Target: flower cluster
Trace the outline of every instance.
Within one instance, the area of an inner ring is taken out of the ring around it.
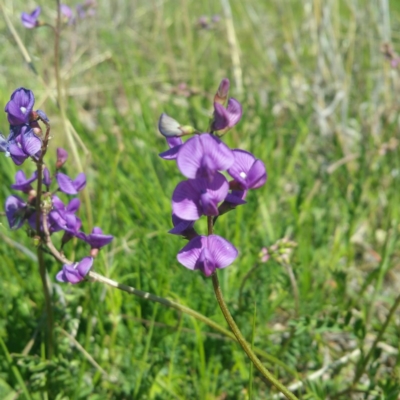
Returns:
[[[165,114],[161,115],[159,122],[159,130],[166,138],[170,149],[160,154],[161,158],[168,160],[175,160],[179,170],[187,179],[176,186],[172,196],[172,220],[174,227],[169,233],[185,236],[190,242],[178,253],[178,261],[187,268],[201,270],[206,276],[210,276],[218,268],[223,268],[231,264],[237,256],[237,250],[232,244],[222,237],[212,234],[208,236],[199,236],[194,228],[194,224],[200,217],[205,216],[214,219],[239,205],[246,203],[245,198],[249,189],[255,189],[260,187],[266,182],[267,176],[265,167],[262,161],[256,158],[249,152],[238,149],[231,149],[218,138],[240,121],[242,114],[242,108],[239,102],[233,98],[228,99],[229,80],[223,79],[214,98],[214,113],[209,132],[203,133],[197,132],[192,126],[183,126],[177,121]],[[193,133],[197,134],[184,142],[181,137]],[[233,179],[228,182],[226,173]]]
[[[43,121],[48,121],[47,117],[43,111],[39,110],[33,111],[35,99],[32,91],[24,88],[18,88],[12,94],[10,100],[6,105],[5,108],[10,126],[10,132],[7,138],[0,134],[0,151],[5,152],[7,156],[10,156],[16,165],[20,165],[29,157],[37,158],[40,153],[42,145],[42,141],[41,137],[42,131],[37,121],[40,117]]]
[[[70,25],[75,23],[77,18],[82,19],[86,18],[88,16],[94,16],[96,13],[96,8],[97,4],[95,0],[86,0],[81,4],[76,4],[76,13],[68,6],[64,4],[60,4],[60,11],[62,20]],[[28,29],[32,29],[44,25],[39,19],[41,12],[41,7],[36,7],[31,13],[21,12],[21,23]]]
[[[45,151],[42,147],[42,139],[37,135],[42,132],[38,121],[44,121],[49,130],[48,118],[42,110],[32,111],[34,103],[34,95],[29,89],[19,88],[12,95],[5,108],[11,127],[11,132],[8,138],[1,137],[1,150],[9,154],[16,165],[20,165],[28,156],[38,165],[38,169],[28,179],[22,170],[17,171],[14,184],[10,187],[25,194],[25,199],[13,194],[7,198],[5,204],[5,213],[11,229],[20,229],[26,221],[30,227],[41,240],[56,232],[63,231],[62,242],[62,248],[71,238],[75,237],[89,244],[91,248],[90,257],[84,258],[81,262],[71,265],[64,265],[62,271],[57,275],[57,279],[64,282],[77,283],[83,279],[92,266],[93,258],[97,256],[99,249],[112,241],[113,236],[104,234],[100,228],[95,227],[89,235],[81,231],[82,222],[76,214],[81,206],[79,198],[73,198],[66,204],[57,196],[59,192],[69,195],[77,195],[86,185],[86,177],[84,173],[79,173],[74,180],[60,170],[68,159],[68,153],[62,148],[57,148],[57,160],[53,176],[45,165],[42,169],[43,158]],[[32,185],[39,177],[39,170],[41,174],[40,195],[42,205],[37,209],[38,192]],[[45,136],[43,148],[47,146],[48,136]]]

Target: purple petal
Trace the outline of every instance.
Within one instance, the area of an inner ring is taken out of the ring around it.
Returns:
[[[43,171],[43,182],[46,186],[48,188],[51,184],[51,178],[50,173],[47,167],[45,167]]]
[[[196,269],[200,269],[206,276],[210,276],[214,272],[216,268],[224,268],[232,263],[237,257],[238,253],[235,247],[229,242],[220,236],[214,235],[207,236],[199,236],[193,239],[178,253],[177,258],[179,262],[187,268],[192,270]]]
[[[177,165],[183,175],[189,178],[204,177],[210,178],[213,171],[221,171],[226,170],[234,163],[234,157],[232,152],[221,140],[210,134],[200,134],[202,135],[197,135],[185,142],[180,149],[177,158]]]
[[[160,157],[167,160],[172,160],[176,159],[178,152],[181,147],[182,143],[182,139],[179,137],[168,137],[170,138],[166,138],[168,144],[170,148],[170,149],[166,151],[159,154]]]
[[[11,229],[19,229],[23,224],[26,218],[27,205],[24,200],[17,196],[12,195],[12,196],[7,197],[5,204],[5,211],[8,222]]]
[[[64,4],[61,4],[60,7],[60,11],[62,15],[68,19],[72,18],[72,12],[71,8]]]
[[[35,28],[38,24],[38,22],[37,20],[40,14],[42,8],[38,7],[36,9],[32,11],[33,12],[29,14],[24,12],[21,15],[21,20],[24,26],[29,29]]]
[[[78,263],[77,267],[76,267],[79,273],[82,277],[85,277],[90,270],[93,264],[93,260],[94,261],[92,257],[85,257]]]
[[[265,182],[267,177],[265,167],[261,160],[256,159],[252,154],[246,151],[235,149],[233,152],[235,157],[235,161],[231,167],[227,172],[240,184],[243,189],[257,188],[262,186]]]
[[[227,111],[223,105],[219,103],[214,103],[214,119],[212,125],[212,129],[216,131],[224,129],[228,127],[229,125],[229,117]]]
[[[86,175],[83,173],[79,173],[78,175],[73,182],[73,185],[77,191],[79,191],[83,189],[86,185]]]
[[[81,203],[79,199],[77,198],[73,198],[68,204],[66,208],[66,211],[70,213],[75,213],[79,208]]]
[[[17,143],[18,142],[13,142],[9,144],[8,149],[8,150],[13,161],[16,165],[21,165],[28,157],[28,155],[21,149]]]
[[[41,149],[42,143],[41,139],[34,134],[33,130],[30,130],[22,134],[22,136],[21,143],[23,151],[29,155],[30,156],[35,156]]]
[[[104,235],[100,227],[97,227],[93,228],[92,233],[88,235],[83,234],[80,238],[86,242],[90,245],[92,249],[99,249],[108,244],[113,240],[113,236],[111,235]]]
[[[15,181],[16,183],[11,185],[11,189],[19,190],[24,192],[28,192],[33,189],[32,188],[31,183],[37,179],[37,171],[36,171],[32,174],[31,178],[27,179],[24,172],[21,170],[17,171],[17,172],[15,176]]]
[[[6,104],[5,108],[5,112],[7,113],[8,120],[11,125],[20,125],[29,122],[29,116],[33,108],[35,100],[33,92],[27,89],[20,87],[13,92],[11,96],[10,101]]]
[[[240,120],[242,116],[242,107],[240,103],[235,99],[234,98],[230,98],[228,102],[227,109],[229,121],[229,126],[230,128],[237,124]]]
[[[264,163],[260,160],[256,160],[250,170],[248,174],[247,180],[249,188],[254,189],[258,188],[264,185],[267,179],[267,175]]]
[[[189,183],[191,182],[187,180],[179,183],[176,187],[173,193],[172,198],[172,209],[174,214],[181,219],[194,221],[200,218],[202,214],[202,209],[199,203],[199,194],[197,190]]]
[[[58,196],[54,195],[52,197],[52,204],[54,209],[61,211],[65,211],[65,206],[63,202],[62,202]]]
[[[198,236],[191,240],[190,240],[188,244],[178,252],[177,257],[178,262],[187,268],[193,270],[195,269],[197,261],[203,248],[203,242],[206,237],[204,236]]]
[[[61,282],[76,284],[83,280],[83,278],[80,274],[76,269],[76,264],[72,265],[63,265],[62,270],[56,275],[56,279]]]
[[[195,230],[193,229],[194,223],[196,221],[190,221],[184,220],[178,217],[174,214],[172,214],[172,221],[174,226],[175,227],[170,230],[167,232],[173,234],[186,236],[188,231],[191,230]]]
[[[200,218],[201,215],[218,215],[217,204],[221,201],[225,199],[229,189],[229,185],[225,177],[217,172],[212,182],[210,182],[206,179],[202,178],[196,179],[192,179],[179,183],[175,189],[172,198],[172,206],[173,212],[176,216],[185,220],[195,221]]]
[[[71,178],[64,174],[60,172],[59,172],[55,174],[58,185],[61,191],[67,194],[74,195],[78,193],[78,192]]]
[[[228,266],[237,258],[238,252],[236,248],[230,242],[223,238],[217,235],[211,235],[207,237],[208,241],[207,245],[213,257],[215,264],[216,268],[222,269]]]
[[[56,169],[62,168],[60,167],[63,165],[64,165],[68,158],[68,154],[66,150],[62,148],[57,148],[57,156]]]
[[[37,111],[36,109],[36,112],[43,121],[49,122],[49,119],[46,114],[43,110],[38,109]]]

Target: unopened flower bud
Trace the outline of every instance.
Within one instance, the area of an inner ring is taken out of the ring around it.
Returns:
[[[223,105],[225,104],[228,96],[230,85],[229,79],[225,78],[224,77],[221,82],[216,93],[214,98],[214,102],[219,103]]]
[[[56,169],[59,169],[64,165],[68,158],[68,154],[66,150],[62,148],[57,148],[57,156]]]
[[[164,113],[160,117],[158,127],[161,134],[166,137],[179,137],[192,134],[196,132],[195,128],[188,126],[181,126],[180,123],[171,117]]]

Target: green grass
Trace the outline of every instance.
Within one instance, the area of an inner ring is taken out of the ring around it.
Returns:
[[[237,46],[230,46],[222,2],[164,1],[110,2],[99,0],[98,16],[66,31],[62,41],[62,64],[68,96],[67,115],[89,152],[78,146],[88,180],[91,210],[84,204],[80,214],[87,232],[87,215],[106,232],[116,236],[112,245],[102,250],[94,269],[118,281],[181,302],[225,326],[225,322],[217,305],[210,280],[179,265],[175,256],[185,241],[166,232],[170,229],[171,195],[181,177],[174,163],[161,160],[157,154],[166,149],[165,140],[157,133],[157,120],[162,111],[199,129],[207,129],[213,95],[222,77],[230,77],[233,95],[243,104],[244,114],[240,123],[223,138],[229,146],[251,151],[267,165],[268,184],[248,195],[248,204],[218,219],[216,231],[238,247],[241,256],[219,276],[230,310],[248,340],[297,371],[301,378],[373,342],[398,291],[400,256],[399,247],[400,197],[399,102],[400,70],[392,70],[380,51],[386,30],[380,2],[370,1],[230,1]],[[238,346],[191,317],[95,283],[55,286],[54,300],[56,313],[58,356],[50,362],[45,361],[42,332],[44,301],[33,244],[23,230],[11,231],[2,217],[0,252],[0,336],[5,345],[0,347],[0,398],[59,399],[248,399],[271,399],[274,391],[262,381]],[[0,22],[1,44],[0,104],[5,105],[14,89],[22,85],[34,91],[38,107],[45,110],[52,123],[49,161],[55,163],[55,147],[68,145],[54,97],[53,40],[50,29],[25,30],[19,22],[19,13],[35,8],[35,2],[3,1],[6,11],[33,60],[39,76],[30,71],[2,18]],[[397,313],[362,378],[351,399],[397,399],[400,392],[400,371],[398,357],[399,329]],[[259,251],[286,236],[298,244],[290,259],[299,290],[300,309],[297,317],[291,284],[285,269],[273,259],[257,268],[244,285],[242,307],[238,307],[239,289],[247,272],[258,262]],[[350,361],[307,383],[297,396],[304,399],[327,399],[350,386],[356,364]],[[17,168],[6,157],[0,157],[1,174],[0,199],[3,204]],[[400,52],[400,5],[394,0],[389,4],[393,48]],[[198,16],[220,14],[221,20],[212,30],[199,29],[196,23]],[[266,366],[288,386],[296,377],[264,360]],[[83,257],[86,250],[83,245],[70,243],[67,256]],[[44,16],[49,22],[55,15],[53,2],[42,2]],[[60,265],[47,255],[46,265],[52,281]],[[61,330],[70,334],[98,364],[97,368]],[[345,95],[328,116],[321,116],[341,91]],[[79,169],[70,158],[68,172],[75,176]],[[190,93],[187,98],[177,90],[185,82]],[[4,133],[8,128],[5,113],[0,125]],[[26,162],[22,169],[32,171],[34,166]],[[24,351],[33,336],[32,347]]]

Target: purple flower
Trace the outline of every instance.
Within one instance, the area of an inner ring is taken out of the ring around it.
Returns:
[[[230,85],[229,79],[225,78],[221,80],[221,81],[216,94],[214,98],[214,103],[225,104],[226,101],[228,96]]]
[[[37,6],[37,8],[30,13],[30,14],[23,12],[22,11],[21,18],[22,23],[26,28],[30,29],[34,28],[40,25],[38,19],[41,12],[41,8]]]
[[[3,134],[0,133],[0,152],[4,152],[4,153],[8,152],[8,141]]]
[[[20,125],[29,123],[30,114],[32,111],[34,105],[35,99],[33,92],[27,89],[21,87],[17,89],[13,92],[9,101],[5,107],[5,111],[7,115],[8,120],[11,125]]]
[[[48,188],[46,189],[49,190],[49,186],[51,185],[51,178],[50,173],[47,167],[45,167],[43,171],[43,181],[44,185]]]
[[[84,173],[79,173],[75,179],[76,180],[72,180],[71,178],[64,174],[60,172],[58,172],[55,176],[58,184],[59,186],[59,190],[67,194],[74,195],[76,194],[86,186],[86,177]]]
[[[166,139],[170,149],[159,154],[160,157],[166,160],[175,160],[177,157],[178,152],[182,145],[182,139],[179,137],[167,137]]]
[[[189,240],[197,236],[198,236],[197,232],[195,231],[194,226],[195,221],[190,221],[184,220],[178,217],[174,214],[172,214],[172,220],[174,228],[173,228],[167,232],[169,233],[184,236],[185,238]]]
[[[79,263],[75,263],[71,265],[64,264],[61,271],[60,270],[56,276],[56,279],[61,282],[70,283],[75,284],[81,282],[86,276],[90,270],[93,264],[93,257],[84,257]]]
[[[54,232],[62,230],[74,236],[78,236],[81,232],[79,230],[82,224],[81,221],[75,214],[78,210],[80,206],[80,199],[75,198],[70,201],[66,207],[62,201],[58,197],[54,195],[52,198],[53,210],[49,214],[49,221],[53,229],[52,231]]]
[[[236,149],[232,151],[234,155],[235,160],[232,166],[228,169],[228,173],[232,176],[239,185],[241,189],[245,190],[258,188],[264,185],[267,179],[267,175],[264,163],[260,160],[255,158],[252,154],[248,152],[243,150]]]
[[[56,169],[59,169],[64,165],[68,158],[68,154],[66,150],[62,148],[57,148],[57,152],[56,150],[57,156]]]
[[[28,209],[28,205],[24,200],[17,196],[12,195],[7,198],[5,204],[5,211],[8,222],[11,229],[19,229],[23,224],[27,217]]]
[[[31,183],[35,181],[37,178],[37,171],[35,171],[29,179],[27,179],[25,174],[22,170],[18,170],[15,176],[15,184],[12,184],[10,188],[21,191],[25,193],[29,193],[29,191],[33,190]]]
[[[226,131],[231,128],[239,122],[241,118],[242,114],[242,107],[240,103],[236,99],[230,98],[228,102],[227,108],[218,102],[214,102],[214,119],[212,123],[212,131]]]
[[[113,236],[111,235],[104,235],[100,227],[94,227],[91,233],[92,234],[87,235],[83,233],[81,233],[78,237],[86,242],[90,245],[92,249],[99,249],[104,246],[108,244],[113,240]]]
[[[29,125],[24,125],[20,126],[11,126],[11,132],[8,139],[8,152],[11,157],[16,165],[21,165],[29,156],[33,157],[37,157],[41,149],[42,143],[41,139],[35,135],[34,131],[30,127]]]
[[[179,150],[177,158],[177,164],[179,169],[183,175],[189,178],[206,178],[211,181],[216,171],[221,171],[226,170],[231,167],[234,161],[234,157],[232,152],[220,139],[210,134],[200,134],[202,135],[197,135],[185,142]]]
[[[179,183],[175,189],[172,198],[172,205],[173,213],[180,218],[189,221],[194,221],[198,219],[203,215],[212,216],[218,215],[218,203],[225,199],[229,189],[228,183],[225,177],[220,173],[216,173],[213,180],[210,182],[206,179],[202,178],[194,179],[190,179]]]
[[[61,4],[60,7],[60,11],[63,17],[68,21],[69,21],[73,18],[73,14],[72,9],[68,6],[64,4]]]
[[[237,250],[230,242],[219,236],[215,235],[211,235],[209,236],[198,236],[193,239],[178,253],[177,258],[180,263],[187,268],[193,270],[201,270],[207,277],[213,274],[215,270],[227,267],[235,260],[238,254]]]

